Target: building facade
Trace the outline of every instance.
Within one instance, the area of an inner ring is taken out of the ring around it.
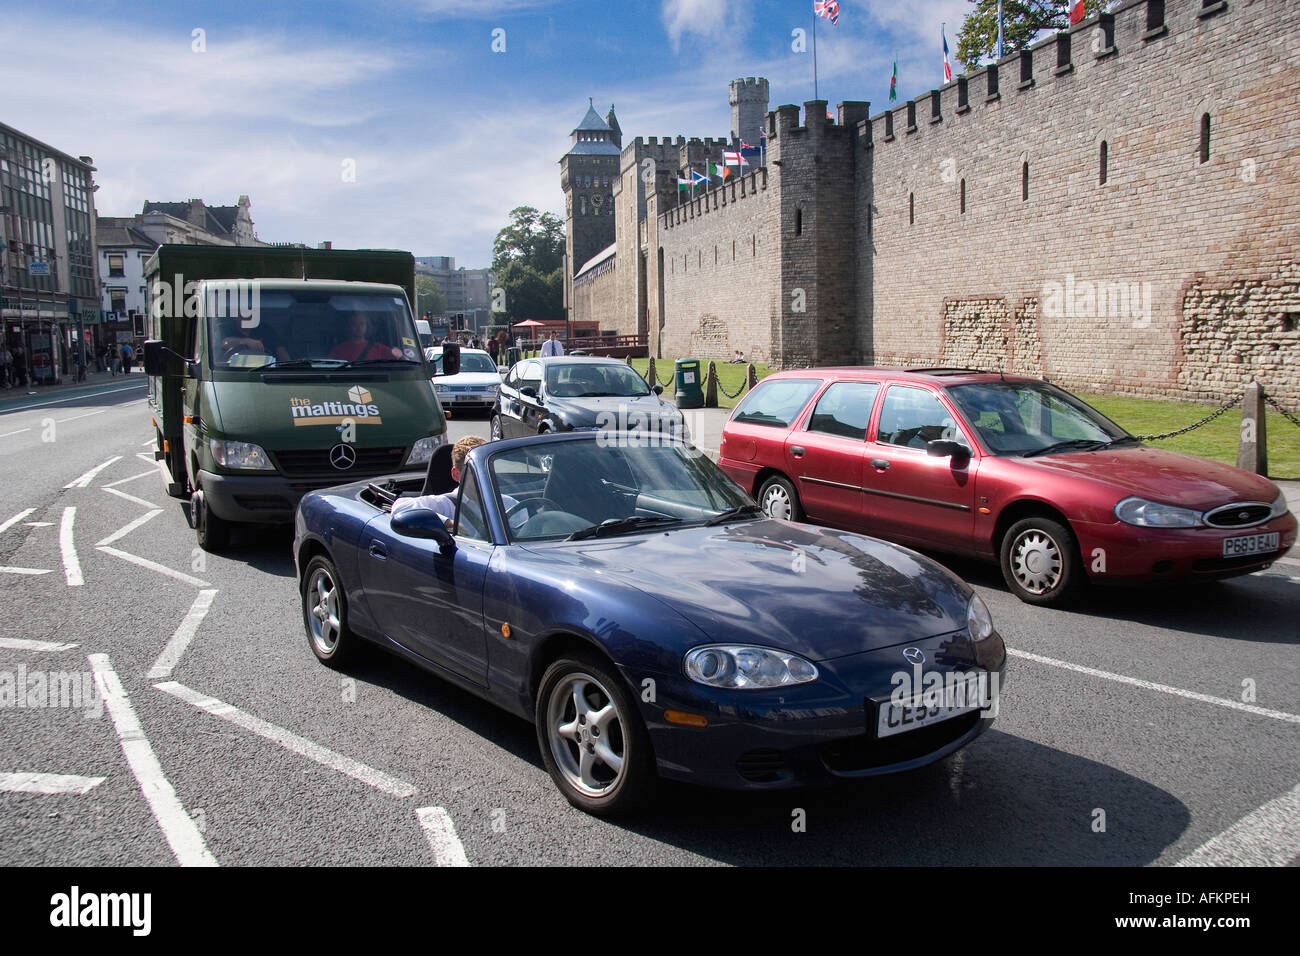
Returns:
[[[71,371],[78,353],[77,340],[99,321],[99,279],[95,254],[94,167],[90,156],[72,156],[0,123],[0,317],[4,341],[11,351],[21,348],[30,378],[35,383],[55,383]]]
[[[733,350],[784,367],[846,363],[961,365],[1045,375],[1076,390],[1209,400],[1234,395],[1253,378],[1293,408],[1300,398],[1300,26],[1284,3],[1197,0],[1130,0],[969,75],[873,117],[866,102],[842,102],[832,120],[821,100],[764,113],[765,165],[685,202],[661,187],[642,192],[645,158],[697,169],[707,141],[677,142],[672,149],[636,138],[621,154],[613,260],[572,296],[572,316],[613,315],[621,332],[644,326],[654,355],[721,358]],[[739,107],[755,107],[732,83],[733,138],[745,139]]]

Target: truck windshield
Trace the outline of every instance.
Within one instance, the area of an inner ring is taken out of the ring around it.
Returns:
[[[261,290],[252,317],[211,316],[207,319],[211,361],[213,368],[260,368],[270,366],[337,367],[349,364],[423,364],[423,359],[405,298],[388,294],[329,293],[306,290]]]

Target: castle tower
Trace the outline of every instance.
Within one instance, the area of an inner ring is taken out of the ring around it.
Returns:
[[[581,123],[572,132],[572,148],[561,160],[561,185],[566,201],[565,223],[567,264],[565,280],[567,290],[574,274],[590,259],[615,241],[613,187],[619,176],[621,132],[611,106],[609,117],[613,124],[601,118],[591,104]]]
[[[768,80],[764,78],[746,77],[731,81],[729,85],[729,101],[731,108],[731,137],[733,141],[747,142],[754,148],[760,148],[760,133],[768,109],[769,95]]]

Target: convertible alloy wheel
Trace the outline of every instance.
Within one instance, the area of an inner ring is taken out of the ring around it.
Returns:
[[[632,701],[619,682],[595,658],[576,657],[555,662],[544,675],[536,704],[539,743],[546,767],[566,798],[575,806],[592,813],[608,816],[624,813],[645,802],[653,788],[654,772],[648,736]]]
[[[1001,551],[1003,576],[1008,585],[1017,596],[1028,603],[1046,605],[1060,604],[1072,597],[1081,574],[1073,536],[1065,527],[1047,518],[1029,518],[1018,522],[1009,529],[1004,539]]]
[[[311,649],[320,661],[331,666],[341,666],[354,656],[359,639],[349,630],[346,621],[346,598],[336,570],[330,561],[322,556],[316,556],[309,564],[305,574],[302,592],[302,604],[305,624]]]
[[[764,513],[773,518],[799,521],[803,519],[803,512],[793,485],[785,477],[773,476],[765,481],[758,494],[758,501]]]

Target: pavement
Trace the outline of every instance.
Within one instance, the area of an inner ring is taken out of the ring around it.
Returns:
[[[71,375],[64,378],[60,385],[39,385],[15,386],[5,389],[0,387],[0,413],[31,407],[38,407],[51,401],[93,396],[102,394],[107,390],[126,387],[145,387],[148,379],[137,365],[131,373],[88,372],[85,382],[74,382]]]

